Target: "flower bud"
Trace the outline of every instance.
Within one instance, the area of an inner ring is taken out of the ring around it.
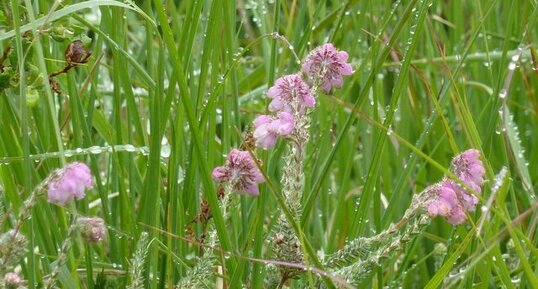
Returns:
[[[69,44],[65,52],[65,57],[69,65],[75,65],[79,64],[86,63],[91,54],[91,51],[85,49],[83,42],[80,40],[75,40]]]
[[[88,217],[78,218],[78,223],[82,236],[84,240],[90,243],[96,243],[104,240],[106,236],[106,228],[104,220],[98,217],[94,217],[92,218]]]
[[[240,151],[234,148],[228,155],[225,166],[215,167],[212,173],[212,178],[217,182],[229,182],[231,185],[233,190],[237,192],[255,196],[259,195],[258,184],[264,182],[265,180],[262,174],[258,168],[254,160],[248,151]]]

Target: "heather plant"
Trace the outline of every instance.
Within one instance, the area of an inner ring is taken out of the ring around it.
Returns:
[[[536,49],[538,10],[535,1],[433,1],[249,0],[227,1],[94,0],[82,1],[0,0],[0,288],[253,288],[538,288],[536,185],[538,181],[537,121],[538,53]]]

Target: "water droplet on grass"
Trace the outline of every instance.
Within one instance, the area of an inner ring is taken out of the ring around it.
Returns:
[[[507,97],[507,90],[503,88],[499,93],[499,98],[504,99]]]

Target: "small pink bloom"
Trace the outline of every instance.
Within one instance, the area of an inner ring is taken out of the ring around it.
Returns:
[[[467,211],[474,211],[479,199],[474,194],[481,193],[481,187],[484,182],[485,169],[480,159],[480,152],[475,149],[469,149],[455,157],[452,162],[454,173],[461,181],[475,192],[469,192],[462,186],[454,183],[458,192],[460,200]]]
[[[311,93],[308,84],[304,82],[299,74],[290,74],[282,77],[276,80],[274,85],[267,91],[267,96],[273,100],[269,105],[269,111],[283,111],[291,113],[295,111],[303,113],[305,108],[313,108],[316,102],[314,97]]]
[[[228,155],[225,166],[216,167],[213,171],[212,176],[215,181],[220,182],[229,182],[233,190],[239,193],[244,193],[255,196],[259,195],[258,184],[264,182],[265,180],[252,157],[248,151],[240,151],[234,148]]]
[[[452,165],[454,174],[474,192],[468,192],[465,188],[454,181],[446,178],[430,190],[432,198],[427,207],[428,212],[432,216],[440,215],[444,217],[452,224],[460,224],[466,221],[466,212],[474,211],[479,200],[474,194],[481,192],[481,187],[484,182],[484,178],[485,170],[483,164],[480,159],[480,152],[474,149],[470,149],[453,158]]]
[[[351,65],[347,63],[348,55],[346,51],[338,51],[330,42],[314,49],[307,57],[301,69],[308,77],[313,82],[319,79],[322,90],[326,93],[329,93],[333,87],[340,88],[343,83],[343,75],[351,75],[353,72]]]
[[[465,212],[460,206],[455,206],[457,207],[454,207],[450,215],[448,216],[447,217],[447,221],[452,224],[455,225],[463,224],[467,219],[467,216]]]
[[[431,187],[429,192],[432,194],[432,198],[427,207],[428,212],[431,216],[435,216],[439,215],[445,218],[450,223],[456,225],[465,222],[467,218],[464,207],[463,207],[458,195],[458,188],[450,180],[446,179],[441,182]]]
[[[51,178],[48,186],[48,202],[60,205],[63,205],[70,201],[74,198],[78,200],[85,197],[85,189],[93,187],[93,180],[89,168],[86,164],[78,162],[74,162],[66,165],[64,168],[54,171],[50,178]]]
[[[273,120],[274,119],[267,115],[260,115],[253,122],[255,129],[253,133],[254,137],[256,141],[256,146],[266,149],[272,148],[275,144],[277,139],[277,133],[271,130]]]
[[[452,163],[455,175],[469,187],[477,193],[481,193],[481,187],[484,181],[485,170],[483,164],[480,159],[480,152],[475,149],[469,149],[460,154],[453,159]]]
[[[278,136],[284,136],[288,135],[293,131],[294,127],[294,121],[292,113],[282,111],[277,114],[279,115],[275,118],[267,115],[261,115],[256,118],[253,122],[255,129],[253,134],[256,140],[256,145],[266,150],[272,148],[275,144]]]
[[[284,136],[288,135],[293,131],[294,125],[294,121],[293,116],[291,113],[285,112],[279,112],[277,117],[272,123],[273,128],[272,129],[280,136]]]
[[[212,175],[213,180],[221,182],[228,180],[227,171],[228,170],[224,167],[217,167],[213,170]]]

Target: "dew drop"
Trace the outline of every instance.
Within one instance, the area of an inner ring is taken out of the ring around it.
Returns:
[[[505,99],[507,97],[507,93],[506,89],[503,88],[499,93],[499,97],[502,99]]]

